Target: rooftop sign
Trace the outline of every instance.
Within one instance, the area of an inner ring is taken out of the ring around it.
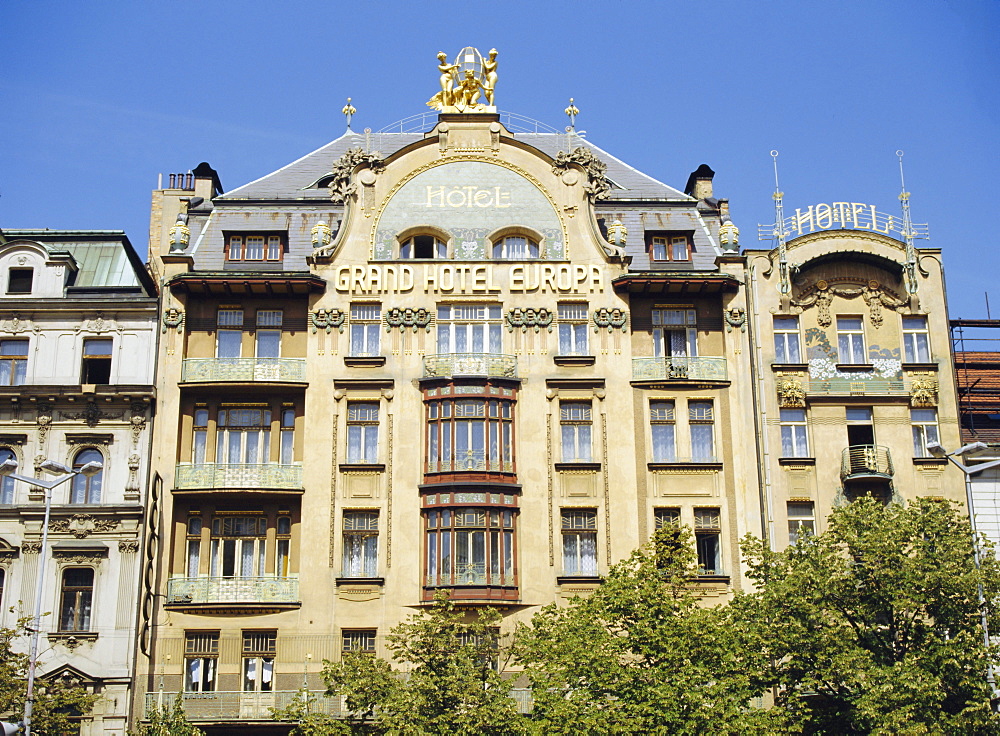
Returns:
[[[785,218],[782,222],[785,237],[795,237],[813,232],[834,229],[848,229],[863,230],[890,235],[897,235],[902,239],[906,238],[904,221],[902,217],[877,211],[874,205],[854,202],[833,202],[812,205],[804,209],[796,209],[794,214]],[[925,239],[929,238],[929,229],[927,224],[912,224],[911,237]],[[768,240],[775,237],[775,225],[758,225],[759,240]]]

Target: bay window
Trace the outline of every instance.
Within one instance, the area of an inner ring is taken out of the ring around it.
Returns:
[[[244,407],[240,408],[224,408],[219,410],[217,422],[216,454],[217,462],[229,464],[256,464],[268,462],[269,454],[271,415],[270,409]]]
[[[513,401],[493,398],[446,398],[427,402],[427,472],[464,472],[468,471],[513,472],[513,432],[512,427]],[[473,390],[486,392],[487,388],[477,387]]]
[[[516,584],[514,569],[515,509],[492,506],[463,507],[430,508],[424,511],[426,542],[426,586],[512,586]],[[455,496],[455,500],[485,501],[512,500],[510,496],[482,493],[440,494],[445,497]],[[430,496],[424,503],[442,501],[440,497]]]

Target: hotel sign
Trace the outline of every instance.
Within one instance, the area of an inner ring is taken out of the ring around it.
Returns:
[[[503,290],[512,293],[588,294],[604,292],[604,275],[600,267],[595,265],[552,264],[519,264],[499,266],[492,264],[429,264],[416,265],[406,264],[391,264],[343,266],[336,269],[333,285],[337,292],[354,295],[422,293],[432,294],[469,295],[500,294]]]
[[[784,219],[783,226],[786,237],[795,237],[813,232],[834,229],[850,229],[863,230],[906,238],[902,216],[895,216],[877,211],[874,205],[854,202],[832,202],[812,205],[804,209],[796,209],[794,214]],[[912,237],[924,239],[929,238],[929,229],[927,224],[912,224]],[[759,239],[764,240],[774,238],[774,225],[759,225]]]

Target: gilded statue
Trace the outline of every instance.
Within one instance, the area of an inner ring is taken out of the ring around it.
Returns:
[[[438,63],[438,68],[441,73],[439,81],[442,90],[434,96],[427,104],[439,110],[453,105],[453,82],[457,82],[459,64],[448,64],[446,53],[442,51],[437,54]]]
[[[476,50],[468,47],[460,52],[459,59],[465,59],[464,65],[458,60],[450,64],[444,51],[437,54],[440,90],[426,103],[428,107],[442,112],[461,113],[495,111],[494,102],[495,87],[497,78],[497,50],[492,48],[487,59],[482,58]],[[486,99],[485,104],[481,98],[483,94]],[[469,59],[474,56],[474,61]]]
[[[494,97],[497,78],[497,62],[496,58],[498,53],[497,49],[494,48],[490,50],[488,58],[483,60],[483,69],[486,81],[483,85],[483,88],[488,106],[495,106]]]

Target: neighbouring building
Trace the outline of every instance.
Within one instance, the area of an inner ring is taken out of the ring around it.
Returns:
[[[76,683],[101,696],[93,712],[80,715],[81,735],[125,734],[130,711],[134,669],[140,558],[148,469],[158,311],[154,284],[123,231],[10,230],[0,238],[0,460],[15,459],[20,474],[53,480],[40,466],[47,459],[75,469],[97,460],[104,467],[93,476],[79,475],[53,490],[48,549],[41,549],[45,501],[42,488],[0,476],[0,624],[12,628],[20,617],[32,615],[39,576],[42,584],[42,625],[38,678]]]
[[[473,49],[464,49],[455,65],[478,79],[487,102],[468,83],[452,88],[446,63],[432,113],[362,135],[351,132],[260,179],[226,192],[208,163],[154,191],[149,263],[162,292],[150,537],[151,566],[140,607],[140,709],[182,696],[186,714],[209,733],[286,734],[270,715],[301,687],[322,691],[321,664],[355,648],[386,656],[383,634],[443,589],[467,607],[491,605],[503,611],[505,630],[546,604],[593,590],[607,570],[666,523],[693,527],[701,575],[693,582],[708,603],[723,601],[749,584],[738,560],[740,536],[767,533],[778,548],[804,529],[819,529],[833,505],[866,494],[887,500],[927,495],[961,498],[949,469],[919,449],[931,436],[957,443],[958,429],[938,253],[859,228],[861,219],[741,255],[726,201],[713,196],[713,170],[702,164],[680,189],[662,183],[576,135],[495,110],[495,74]]]

